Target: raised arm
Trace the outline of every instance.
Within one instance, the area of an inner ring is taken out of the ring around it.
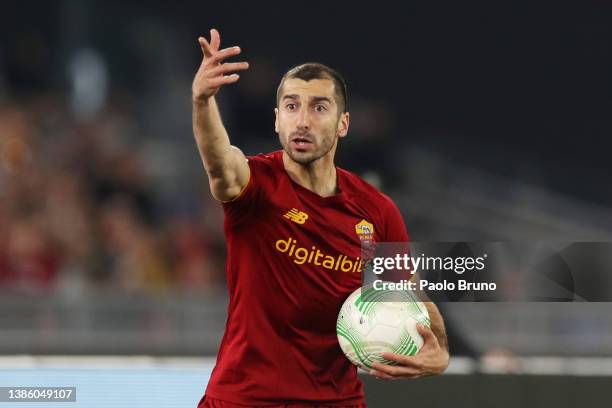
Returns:
[[[214,96],[222,86],[237,82],[240,76],[234,72],[248,69],[248,62],[239,62],[223,63],[225,59],[238,55],[242,51],[236,46],[220,50],[220,35],[216,29],[212,29],[210,43],[203,37],[197,38],[203,53],[203,58],[192,85],[192,118],[194,134],[201,158],[209,178],[209,183],[213,197],[220,201],[228,201],[238,196],[241,191],[247,184],[250,176],[249,166],[243,153],[237,148],[231,145],[228,134],[223,124],[219,110]]]

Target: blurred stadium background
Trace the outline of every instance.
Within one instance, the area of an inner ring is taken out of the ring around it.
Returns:
[[[611,139],[612,125],[612,6],[511,4],[470,7],[463,3],[398,5],[391,2],[361,5],[344,2],[281,3],[266,7],[257,2],[106,2],[90,0],[68,0],[53,2],[8,2],[0,15],[0,356],[0,385],[78,385],[81,406],[195,406],[204,389],[225,324],[224,245],[221,208],[211,199],[191,131],[190,84],[201,57],[196,37],[218,27],[224,46],[239,44],[251,66],[236,86],[222,90],[218,98],[232,141],[250,155],[275,149],[278,144],[273,128],[274,95],[281,75],[291,66],[313,59],[330,65],[346,75],[350,94],[351,129],[339,148],[338,164],[363,175],[397,200],[414,241],[612,241]],[[448,375],[416,382],[385,383],[365,379],[371,407],[395,407],[418,401],[418,406],[586,406],[603,402],[607,385],[612,383],[612,312],[608,303],[444,304],[454,358]]]

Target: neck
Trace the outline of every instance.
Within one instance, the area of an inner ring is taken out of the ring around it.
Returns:
[[[335,195],[338,191],[337,176],[335,167],[333,161],[333,155],[329,153],[317,160],[306,165],[297,162],[290,158],[287,153],[283,150],[282,158],[285,169],[291,179],[303,187],[323,197]]]

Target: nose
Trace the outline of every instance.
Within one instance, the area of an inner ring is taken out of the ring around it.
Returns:
[[[308,131],[310,128],[310,121],[308,111],[309,110],[305,108],[301,108],[299,113],[298,116],[297,128],[300,130]]]

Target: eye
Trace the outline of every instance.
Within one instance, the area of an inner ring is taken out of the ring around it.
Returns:
[[[319,104],[315,106],[315,110],[318,112],[322,112],[327,110],[326,106],[321,104]]]
[[[290,110],[294,110],[296,108],[296,104],[292,103],[288,103],[287,105],[286,103],[286,109]]]

